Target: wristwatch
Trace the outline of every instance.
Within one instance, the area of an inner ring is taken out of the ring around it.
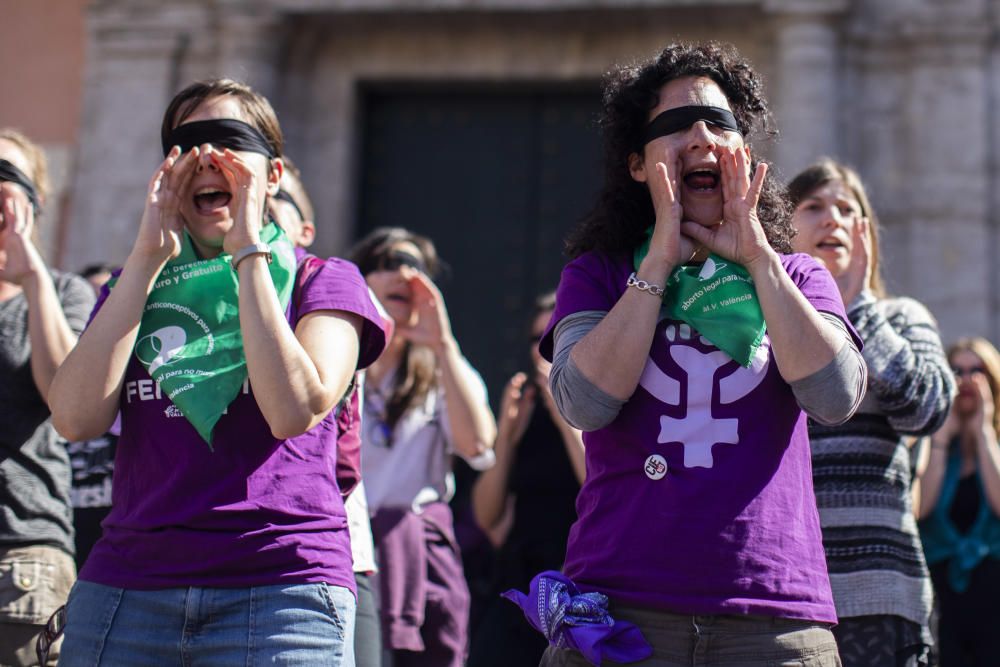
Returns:
[[[268,244],[262,242],[258,242],[247,246],[239,250],[232,255],[231,264],[234,270],[236,270],[240,262],[249,256],[259,254],[264,255],[269,265],[272,261],[272,251]]]

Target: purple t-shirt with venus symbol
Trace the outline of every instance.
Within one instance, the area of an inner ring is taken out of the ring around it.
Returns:
[[[583,590],[607,593],[613,602],[684,614],[754,614],[836,623],[813,487],[806,419],[787,383],[780,376],[766,335],[750,368],[743,368],[685,323],[660,320],[638,388],[609,426],[585,434],[587,478],[577,500],[578,519],[569,536],[564,572]],[[543,356],[551,358],[553,329],[564,317],[584,311],[609,312],[621,297],[632,269],[630,259],[591,252],[576,258],[564,268],[557,294],[557,306],[541,346]],[[838,288],[828,271],[807,255],[782,255],[785,271],[813,307],[847,321]]]

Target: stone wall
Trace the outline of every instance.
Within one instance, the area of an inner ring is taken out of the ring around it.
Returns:
[[[64,0],[56,13],[42,3],[14,0],[0,0],[0,63],[4,63],[4,92],[0,94],[0,127],[13,127],[41,146],[47,157],[51,189],[38,228],[41,252],[48,260],[59,256],[60,231],[68,221],[71,207],[71,183],[77,138],[80,99],[82,95],[81,77],[84,54],[84,0]]]
[[[93,259],[122,260],[130,245],[148,177],[160,158],[157,134],[162,111],[173,92],[194,78],[223,75],[245,79],[270,96],[281,116],[290,154],[299,162],[325,228],[320,230],[320,252],[340,251],[352,236],[359,145],[360,93],[365,86],[422,83],[596,82],[610,64],[646,56],[671,39],[718,39],[734,43],[765,73],[781,138],[760,147],[786,178],[819,155],[832,155],[856,165],[869,185],[884,228],[884,263],[891,290],[923,299],[939,317],[946,339],[969,333],[1000,337],[1000,235],[997,231],[1000,184],[996,155],[1000,137],[994,117],[1000,91],[999,0],[715,0],[710,2],[621,0],[223,0],[212,1],[100,0],[91,6],[80,164],[74,177],[77,204],[65,251],[77,264]]]

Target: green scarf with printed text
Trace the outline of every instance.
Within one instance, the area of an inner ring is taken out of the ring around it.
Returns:
[[[744,367],[749,367],[765,333],[766,326],[752,279],[744,267],[711,253],[703,264],[680,265],[671,273],[664,288],[663,303],[670,318],[685,322]],[[636,271],[648,252],[653,228],[646,229],[645,241],[634,251],[633,264]]]
[[[135,355],[166,395],[195,428],[211,449],[213,428],[239,392],[248,376],[239,319],[238,273],[231,267],[231,255],[224,253],[212,259],[199,259],[189,236],[185,232],[180,255],[166,264],[157,279],[145,305],[134,350]],[[269,271],[282,308],[287,309],[294,284],[296,262],[292,245],[281,229],[273,222],[261,229],[261,240],[271,246],[272,256]]]

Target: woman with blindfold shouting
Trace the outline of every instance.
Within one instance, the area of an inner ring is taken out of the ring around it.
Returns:
[[[161,135],[166,158],[153,175],[136,242],[114,286],[103,291],[94,318],[52,385],[56,427],[76,441],[105,432],[120,409],[123,424],[116,457],[114,504],[69,600],[63,661],[70,665],[279,663],[297,665],[353,665],[354,582],[345,513],[335,476],[337,405],[356,371],[376,360],[384,345],[383,323],[355,266],[329,259],[305,281],[299,281],[292,243],[265,215],[268,198],[276,194],[283,173],[281,132],[269,102],[248,87],[229,80],[196,83],[177,95],[166,110]]]
[[[378,228],[363,239],[351,254],[374,293],[396,324],[385,354],[367,371],[362,422],[362,467],[378,558],[383,635],[394,666],[460,667],[464,664],[470,600],[448,502],[455,493],[451,459],[458,454],[477,470],[489,467],[494,461],[492,449],[496,428],[482,379],[462,355],[453,333],[444,300],[433,279],[440,267],[435,247],[429,239],[401,228]]]
[[[562,415],[584,431],[587,477],[577,501],[579,518],[571,529],[563,572],[545,572],[534,579],[528,594],[508,593],[551,641],[542,665],[618,664],[759,666],[804,661],[814,665],[840,664],[831,627],[836,621],[812,484],[806,413],[825,423],[843,422],[854,412],[864,392],[865,368],[831,274],[806,255],[791,255],[788,205],[746,142],[753,132],[766,128],[767,106],[757,74],[731,47],[713,44],[671,45],[650,61],[612,73],[604,94],[605,185],[596,207],[569,241],[571,260],[562,273],[554,314],[541,344],[542,355],[554,361],[549,382]]]
[[[52,378],[82,332],[95,297],[83,278],[48,270],[33,240],[48,188],[45,156],[39,147],[15,130],[0,129],[0,453],[0,657],[0,665],[36,665],[35,638],[44,632],[46,621],[65,600],[75,578],[72,514],[70,506],[70,466],[65,445],[52,426],[48,404]],[[58,657],[59,645],[51,646],[48,661]]]

